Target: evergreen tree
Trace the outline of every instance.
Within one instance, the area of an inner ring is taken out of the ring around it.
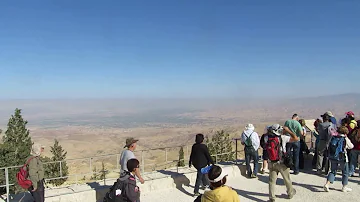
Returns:
[[[93,176],[90,177],[90,180],[98,180],[100,175],[99,174],[97,170],[96,166],[94,166],[93,171]]]
[[[221,162],[230,161],[234,160],[234,155],[235,153],[232,148],[232,141],[230,137],[230,134],[226,132],[223,130],[219,131],[215,131],[217,132],[212,136],[211,142],[209,138],[206,138],[206,142],[210,153],[216,162]]]
[[[107,171],[105,165],[103,161],[102,164],[102,168],[100,172],[101,172],[100,175],[100,180],[105,180],[106,178]]]
[[[30,136],[30,132],[26,127],[26,126],[28,122],[24,120],[21,114],[21,109],[16,108],[15,110],[15,114],[11,116],[8,123],[8,127],[3,138],[3,143],[11,148],[13,148],[15,157],[11,162],[9,162],[8,166],[15,165],[20,165],[24,164],[26,159],[29,157],[32,144],[31,138]]]
[[[3,138],[3,145],[2,150],[3,154],[0,160],[0,165],[6,166],[23,165],[28,157],[30,156],[30,152],[32,144],[30,135],[30,131],[26,127],[28,121],[24,120],[21,114],[21,109],[16,108],[14,115],[11,116],[7,125],[7,129]],[[9,169],[9,183],[16,183],[16,172],[19,170],[16,168],[12,169]],[[18,186],[11,186],[11,192],[16,192],[22,189]]]
[[[69,174],[68,169],[68,167],[66,163],[66,157],[67,153],[62,147],[57,139],[54,139],[54,144],[51,148],[51,152],[53,156],[49,159],[45,157],[45,161],[49,162],[50,161],[54,162],[56,163],[49,163],[45,165],[45,173],[51,178],[65,177]],[[51,180],[50,183],[56,186],[62,185],[67,179],[68,178],[63,178],[59,179]],[[56,162],[57,161],[61,161],[61,163],[60,162]],[[61,164],[61,169],[60,170],[60,166]]]
[[[44,165],[44,177],[47,179],[54,177],[53,176],[51,168],[48,163],[49,162],[51,162],[51,158],[50,158],[46,156],[42,157],[42,155],[40,158]]]
[[[184,158],[184,154],[183,147],[181,147],[179,151],[179,156],[178,167],[184,167],[185,165]]]

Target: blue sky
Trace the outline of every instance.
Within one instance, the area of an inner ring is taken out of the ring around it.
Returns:
[[[207,97],[280,96],[299,97],[354,92],[360,92],[355,86],[359,86],[360,60],[360,1],[354,0],[341,1],[337,0],[299,1],[276,0],[272,1],[236,0],[219,1],[207,0],[95,1],[91,0],[27,1],[4,1],[0,1],[0,98],[106,98],[129,97]]]

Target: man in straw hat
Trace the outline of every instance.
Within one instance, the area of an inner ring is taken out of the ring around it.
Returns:
[[[120,158],[120,162],[119,163],[121,167],[120,174],[124,174],[125,172],[129,172],[127,169],[127,164],[128,160],[132,159],[136,159],[136,158],[133,152],[136,149],[138,140],[133,138],[127,138],[126,141],[124,148],[128,148],[127,149],[122,151]],[[143,185],[144,181],[144,180],[141,175],[139,169],[136,170],[138,171],[134,174],[139,178],[139,180]]]

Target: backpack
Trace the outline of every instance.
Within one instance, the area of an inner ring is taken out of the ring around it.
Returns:
[[[17,182],[21,188],[28,190],[26,189],[29,189],[32,185],[31,179],[30,181],[28,178],[29,175],[28,170],[28,164],[29,164],[31,160],[35,158],[35,156],[31,157],[30,157],[25,164],[21,167],[16,175]]]
[[[253,146],[251,137],[254,132],[252,132],[246,139],[244,142],[245,146],[245,152],[247,153],[251,153],[255,152],[255,150]]]
[[[328,127],[328,133],[329,137],[338,136],[338,133],[336,129],[335,129],[332,125]]]
[[[110,188],[110,189],[105,195],[103,202],[125,202],[129,201],[126,195],[126,186],[128,185],[129,181],[128,177],[124,178],[119,178]]]
[[[327,137],[325,138],[326,144],[327,145],[329,145],[332,138],[333,137],[338,136],[338,133],[334,125],[330,125],[327,129]]]
[[[346,152],[345,148],[346,144],[345,137],[339,136],[333,136],[330,141],[329,148],[328,146],[328,151],[329,155],[328,155],[330,160],[344,161],[345,159],[345,152]]]
[[[278,161],[282,160],[282,151],[281,146],[282,148],[281,141],[280,137],[279,137],[275,135],[268,135],[267,140],[265,144],[265,148],[268,154],[269,160],[272,161]]]

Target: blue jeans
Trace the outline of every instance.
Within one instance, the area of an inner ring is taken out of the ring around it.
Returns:
[[[292,150],[293,155],[294,169],[293,168],[294,173],[299,173],[299,164],[300,148],[300,141],[298,141],[296,142],[287,143],[286,146],[286,151],[289,152],[290,152],[292,148],[293,152]]]
[[[201,173],[201,169],[197,170],[197,175],[194,191],[194,193],[199,193],[200,184],[201,184],[202,182],[203,186],[209,185],[209,182],[206,176],[206,175]]]
[[[327,180],[332,184],[334,181],[339,164],[342,171],[342,182],[343,186],[346,186],[348,183],[349,172],[349,168],[348,163],[347,163],[343,161],[330,160],[331,168],[331,170],[328,176]]]
[[[250,176],[251,176],[251,174],[257,175],[258,169],[258,159],[259,161],[258,151],[254,151],[256,152],[250,153],[245,152],[245,158],[247,171],[247,175]],[[252,173],[250,163],[252,159],[254,163],[254,169]]]
[[[360,154],[360,150],[356,150],[352,149],[350,153],[351,153],[350,165],[349,174],[350,176],[354,174],[355,172],[355,170],[358,164],[358,157]]]

